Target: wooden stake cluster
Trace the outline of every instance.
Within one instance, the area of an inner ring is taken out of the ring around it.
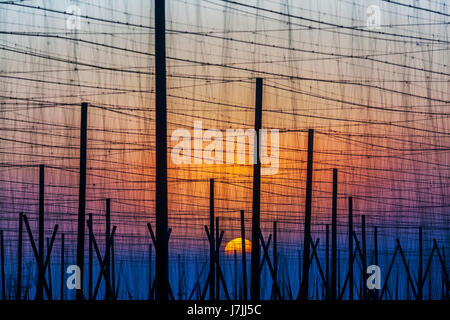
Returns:
[[[311,220],[312,194],[313,154],[314,134],[314,130],[309,129],[308,134],[308,143],[307,166],[306,195],[305,204],[305,212],[304,235],[303,266],[301,289],[299,292],[299,297],[303,300],[307,300],[309,291],[309,276],[310,256]]]
[[[262,128],[262,100],[263,82],[262,78],[256,78],[256,85],[255,108],[255,128],[256,142],[254,148],[256,162],[253,166],[253,200],[252,223],[252,244],[251,267],[251,299],[254,301],[259,300],[260,296],[260,271],[259,267],[260,263],[260,247],[259,243],[260,225],[260,195],[261,173],[260,144],[260,131]]]
[[[92,269],[93,267],[92,256],[90,257],[89,272],[89,299],[96,300],[102,279],[104,280],[105,286],[105,299],[117,299],[118,292],[115,289],[111,284],[111,276],[106,269],[110,266],[111,260],[111,250],[114,237],[116,230],[117,226],[114,226],[111,232],[105,231],[105,252],[102,259],[102,256],[100,250],[97,243],[93,228],[94,223],[93,222],[92,215],[90,215],[87,224],[89,230],[90,244],[91,242],[100,267],[100,271],[98,277],[96,281],[95,287],[93,287],[93,280]],[[109,215],[109,210],[110,202],[108,198],[107,200],[106,221],[110,220]]]

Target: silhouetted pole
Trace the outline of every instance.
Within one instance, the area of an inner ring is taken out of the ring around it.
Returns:
[[[301,297],[304,301],[308,299],[309,283],[309,268],[310,244],[311,214],[312,192],[313,155],[314,129],[309,129],[308,134],[308,145],[307,168],[306,195],[305,206],[305,213],[304,236],[303,265],[303,270],[301,288]]]
[[[348,200],[348,251],[349,277],[349,300],[353,300],[354,295],[353,292],[354,288],[353,265],[353,201],[352,197],[349,197]]]
[[[79,200],[78,217],[77,240],[77,265],[80,269],[80,280],[81,278],[80,289],[76,289],[76,300],[83,300],[83,286],[84,264],[84,248],[85,226],[85,208],[86,186],[86,182],[87,140],[87,127],[88,103],[81,103],[81,116],[80,139],[80,152],[79,185]]]
[[[331,252],[332,250],[331,257],[331,299],[335,301],[337,294],[336,295],[337,283],[337,258],[336,254],[337,248],[337,175],[338,173],[336,168],[334,168],[333,171],[332,197],[332,227],[331,234],[332,232],[331,243]]]
[[[89,300],[93,300],[93,237],[93,229],[92,231],[93,226],[93,220],[92,213],[89,213],[89,220],[92,227],[91,229],[90,227],[88,231],[89,235],[88,238],[89,243],[88,252],[88,290]]]
[[[216,239],[215,262],[218,269],[220,266],[220,258],[219,238],[219,217],[216,217],[216,227],[215,225],[216,231]],[[219,272],[216,272],[216,299],[219,300],[220,300],[220,281]]]
[[[4,247],[4,234],[3,230],[0,230],[0,241],[1,269],[1,273],[2,283],[1,281],[2,287],[2,299],[5,300],[6,300],[6,296],[5,277],[5,263],[4,258],[5,260]]]
[[[38,256],[39,260],[38,265],[38,286],[36,296],[36,300],[44,300],[44,283],[45,279],[44,268],[43,269],[44,263],[44,187],[45,183],[44,182],[44,165],[41,164],[39,168],[39,207],[38,230]]]
[[[109,243],[111,242],[110,235],[111,232],[110,227],[110,198],[106,199],[106,211],[105,222],[106,226],[105,233],[105,240],[107,251],[106,249],[105,256],[105,262],[106,260],[105,269],[105,277],[106,281],[105,290],[105,300],[109,300],[111,297],[111,293],[109,288],[111,288],[110,283],[111,279],[111,275],[110,252],[111,252]]]
[[[366,232],[365,215],[361,215],[362,231],[362,246],[363,262],[362,260],[363,268],[362,272],[363,274],[363,280],[362,287],[363,299],[366,300],[367,298],[367,288],[366,283],[367,274],[366,272],[367,268],[367,264],[366,237]]]
[[[52,300],[52,285],[51,268],[51,260],[50,262],[51,257],[49,256],[47,257],[48,261],[47,272],[48,282],[48,286],[50,295],[51,296],[47,298],[50,300]],[[46,244],[47,250],[48,253],[50,250],[50,240],[47,236],[46,240]]]
[[[274,221],[273,224],[273,265],[274,275],[274,279],[273,281],[277,284],[278,275],[277,277],[278,263],[277,244],[277,221]],[[274,297],[276,296],[274,293],[274,284],[272,287],[272,292]]]
[[[234,251],[234,299],[237,300],[238,300],[238,285],[237,268],[237,254],[235,249]]]
[[[168,210],[167,187],[167,133],[166,78],[165,18],[165,0],[155,1],[155,95],[156,115],[155,119],[156,131],[156,190],[155,188],[156,209],[156,300],[168,300],[168,290],[169,286],[168,269]]]
[[[17,279],[16,296],[16,300],[21,300],[21,293],[22,273],[22,266],[23,236],[23,214],[21,211],[19,214],[19,221],[18,242],[18,249],[17,253],[18,257],[17,274]]]
[[[64,292],[65,284],[64,280],[65,270],[65,248],[64,237],[64,233],[62,233],[61,236],[61,247],[60,260],[61,258],[60,265],[60,300],[64,300]]]
[[[260,136],[259,134],[262,127],[262,98],[263,82],[262,78],[256,78],[255,114],[255,126],[256,142],[254,148],[256,162],[253,166],[253,194],[252,217],[252,243],[251,266],[251,300],[260,300],[260,245],[259,241],[260,225],[260,195],[261,173],[260,150]],[[250,158],[253,155],[249,155]]]
[[[247,300],[247,277],[246,256],[245,235],[245,225],[244,214],[244,210],[240,210],[241,224],[241,235],[242,245],[241,243],[242,249],[242,259],[243,279],[243,293],[244,291],[243,298],[245,300]],[[253,248],[253,242],[252,244],[252,250]]]
[[[210,270],[209,296],[210,301],[215,299],[215,259],[215,246],[214,229],[215,231],[214,222],[214,184],[214,179],[210,179],[210,260],[209,264]]]
[[[446,269],[445,270],[446,262],[445,251],[445,247],[442,248],[443,254],[443,260],[442,269],[441,286],[441,300],[444,300],[446,295],[446,279],[445,275]]]
[[[326,275],[326,286],[327,286],[326,290],[327,300],[330,299],[330,280],[329,275],[330,271],[329,264],[329,246],[330,242],[329,235],[329,226],[327,223],[326,228],[326,244],[325,257],[326,271],[325,269]]]
[[[422,228],[420,225],[419,230],[419,261],[418,280],[417,300],[422,300],[423,298],[423,250],[423,237]]]

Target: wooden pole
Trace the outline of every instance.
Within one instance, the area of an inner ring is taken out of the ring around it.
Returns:
[[[48,285],[50,294],[52,295],[52,285],[51,268],[51,262],[50,260],[51,258],[49,254],[48,259],[47,273],[48,281]],[[50,252],[50,239],[48,238],[46,238],[46,242],[47,252]],[[52,298],[52,296],[51,296],[47,298],[49,298],[50,301]]]
[[[110,286],[111,278],[111,263],[110,265],[111,258],[110,256],[111,248],[109,244],[111,240],[110,237],[110,199],[106,199],[106,207],[105,226],[106,224],[105,233],[105,241],[106,245],[105,258],[106,263],[105,266],[105,279],[106,283],[105,288],[105,300],[110,300],[111,298]]]
[[[256,301],[260,299],[260,245],[259,241],[260,223],[260,189],[261,179],[260,144],[260,136],[259,134],[262,127],[262,102],[263,82],[262,78],[256,78],[255,112],[255,126],[256,144],[254,147],[256,162],[253,166],[253,190],[252,223],[252,243],[251,266],[251,300]]]
[[[210,270],[209,296],[209,300],[215,300],[215,262],[215,242],[214,229],[215,231],[214,222],[214,179],[210,179],[210,236],[210,260],[209,264]]]
[[[244,301],[247,300],[247,277],[246,256],[245,235],[245,225],[244,214],[244,210],[240,210],[241,224],[241,235],[242,245],[241,243],[242,249],[242,257],[243,287],[243,297]]]
[[[219,217],[216,217],[216,242],[215,259],[215,263],[218,269],[220,266],[220,261],[219,234]],[[216,300],[220,300],[220,281],[219,272],[216,272]]]
[[[44,300],[44,283],[45,279],[44,268],[43,269],[44,263],[44,193],[44,188],[45,184],[44,179],[44,165],[41,164],[39,168],[39,207],[38,230],[38,259],[39,257],[38,266],[38,286],[36,296],[36,300]]]
[[[442,296],[441,294],[441,299],[444,300],[447,294],[446,281],[446,261],[445,248],[443,245],[442,249],[443,263],[440,265],[442,265],[441,290]]]
[[[305,212],[304,235],[303,265],[303,275],[300,294],[302,300],[308,300],[309,284],[309,270],[310,262],[309,264],[310,255],[311,215],[312,193],[313,157],[314,130],[309,128],[308,135],[308,144],[307,167],[306,196],[305,205]]]
[[[165,28],[165,0],[155,1],[155,97],[156,115],[155,119],[156,131],[156,188],[155,192],[156,206],[156,237],[157,241],[156,246],[156,299],[167,301],[169,296],[168,259],[168,210],[167,187],[167,116],[166,93],[166,61]]]
[[[367,261],[366,240],[366,232],[365,215],[361,215],[362,231],[362,249],[363,259],[362,263],[363,267],[362,274],[363,272],[363,276],[362,278],[363,282],[361,287],[363,300],[367,300],[367,288],[366,284],[367,274],[366,272],[367,268]]]
[[[17,281],[16,296],[16,300],[21,300],[22,276],[22,266],[23,236],[23,214],[21,211],[19,214],[19,221],[18,242],[18,249],[17,253],[18,257],[17,274]]]
[[[329,252],[329,246],[330,242],[329,235],[329,226],[327,223],[326,228],[326,244],[325,257],[325,261],[326,267],[325,265],[326,273],[326,295],[328,301],[330,298],[330,276],[329,278],[330,271]]]
[[[62,233],[61,236],[61,241],[60,266],[60,300],[64,300],[64,295],[65,283],[64,279],[65,273],[65,245],[64,241],[65,241],[64,237],[64,233]]]
[[[237,267],[237,254],[235,249],[234,251],[234,299],[237,300],[238,300],[238,284]]]
[[[337,173],[338,173],[336,168],[334,168],[333,171],[332,195],[332,227],[331,234],[332,232],[331,243],[331,252],[332,250],[331,257],[331,299],[336,301],[337,292],[336,294],[337,284],[337,257],[336,253],[337,249]]]
[[[349,197],[348,200],[348,258],[349,272],[348,270],[349,276],[349,300],[353,300],[354,294],[353,292],[354,288],[354,282],[353,265],[354,261],[353,256],[353,201],[352,197]]]
[[[83,298],[83,291],[84,257],[85,220],[85,208],[86,186],[86,178],[87,146],[87,127],[88,103],[81,103],[81,116],[80,139],[80,152],[79,187],[79,200],[78,217],[77,240],[77,265],[80,269],[81,277],[80,289],[76,289],[76,299],[80,302]]]
[[[90,227],[88,231],[89,237],[88,260],[88,290],[89,300],[93,300],[93,232]],[[93,225],[93,218],[92,213],[89,213],[89,220],[92,227]]]
[[[278,284],[278,263],[277,244],[277,221],[274,221],[273,224],[273,264],[274,274],[274,278],[273,280],[274,284],[272,288],[272,294],[275,298],[276,297],[274,289]]]

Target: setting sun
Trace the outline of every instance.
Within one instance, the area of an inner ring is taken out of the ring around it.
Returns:
[[[228,254],[234,254],[234,252],[238,253],[242,253],[242,238],[236,238],[228,242],[225,248],[225,253]],[[246,253],[250,253],[252,248],[252,245],[250,241],[246,239],[245,240],[245,251]]]

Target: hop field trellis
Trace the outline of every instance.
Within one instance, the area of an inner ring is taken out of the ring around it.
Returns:
[[[167,1],[165,13],[165,75],[167,107],[167,192],[169,240],[167,296],[174,299],[251,299],[258,293],[262,299],[374,299],[447,299],[449,285],[446,252],[449,241],[448,198],[449,190],[448,125],[448,10],[444,1],[395,2],[378,1],[382,17],[381,29],[367,29],[365,11],[370,2],[334,1],[295,3],[291,1],[263,1],[248,3],[218,0],[204,1]],[[158,164],[157,149],[157,87],[162,78],[156,62],[157,45],[154,1],[43,2],[32,1],[3,1],[0,5],[1,92],[0,229],[2,233],[2,298],[7,299],[74,299],[74,292],[66,289],[64,268],[77,262],[80,207],[85,206],[84,250],[78,252],[84,262],[84,297],[95,299],[154,299],[158,292],[156,281],[155,243],[163,234],[155,217],[157,196],[165,193],[155,187]],[[280,129],[280,167],[277,175],[261,177],[257,183],[253,166],[175,165],[170,162],[171,132],[179,128],[192,130],[194,121],[202,120],[204,128],[257,128],[259,89],[262,127]],[[364,289],[364,269],[373,263],[382,266],[383,288],[375,292]],[[86,196],[80,200],[80,177],[82,173],[82,109],[86,111]],[[238,237],[253,241],[254,253],[224,253],[225,244]],[[80,30],[68,30],[66,22],[74,17],[65,10],[70,4],[81,8]],[[259,206],[261,236],[254,227],[255,205]],[[349,225],[350,211],[353,217],[353,234]],[[309,211],[311,223],[304,223]],[[259,258],[254,252],[260,244]],[[314,133],[314,148],[309,141]],[[210,179],[214,179],[213,197]]]

